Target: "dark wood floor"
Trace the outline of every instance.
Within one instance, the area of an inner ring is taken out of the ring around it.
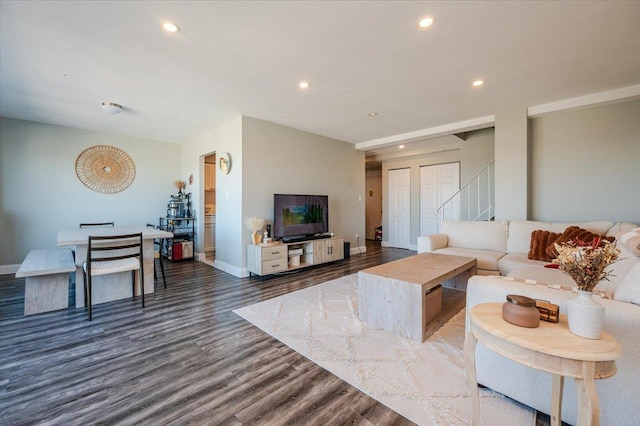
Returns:
[[[85,309],[71,309],[25,317],[23,313],[24,280],[8,275],[0,276],[0,425],[42,424],[204,424],[208,425],[285,424],[338,424],[395,425],[412,424],[404,418],[254,327],[231,311],[237,308],[353,273],[365,268],[415,254],[411,251],[385,248],[370,242],[365,253],[343,261],[265,280],[237,278],[199,262],[167,263],[167,289],[156,283],[156,293],[146,298],[147,306],[143,311],[138,300],[125,300],[94,306],[94,321],[88,322]],[[441,325],[464,305],[464,293],[445,289],[443,314],[433,322]],[[70,289],[73,307],[74,292]]]

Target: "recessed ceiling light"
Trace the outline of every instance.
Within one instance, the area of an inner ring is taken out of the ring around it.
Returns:
[[[102,102],[101,105],[102,110],[106,113],[111,114],[115,114],[119,113],[123,110],[122,106],[116,103],[108,102]]]
[[[368,116],[373,117],[377,116],[379,114],[376,112],[372,112],[368,114]]]
[[[298,85],[300,89],[306,89],[310,87],[310,86],[309,82],[305,81],[300,81]]]
[[[421,19],[420,20],[418,24],[420,28],[426,28],[430,26],[434,23],[434,19],[431,17],[425,17]]]
[[[405,147],[405,145],[399,145],[399,149],[404,149]]]
[[[471,84],[475,87],[483,86],[484,82],[483,80],[476,80]]]
[[[168,32],[172,33],[176,33],[180,31],[180,29],[176,24],[169,22],[164,22],[162,25],[163,29]]]

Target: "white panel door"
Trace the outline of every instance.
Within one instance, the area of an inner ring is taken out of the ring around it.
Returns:
[[[438,233],[437,210],[439,206],[438,191],[438,173],[437,166],[426,166],[420,168],[420,235],[429,235]]]
[[[410,203],[411,199],[410,190],[410,169],[389,170],[388,182],[389,204],[389,231],[388,236],[389,246],[410,249]]]
[[[458,195],[452,199],[450,198],[459,191],[460,184],[459,177],[459,162],[437,165],[420,167],[420,235],[428,235],[438,233],[439,226],[442,220],[459,220],[460,210],[460,200]],[[443,210],[437,212],[441,206]],[[443,206],[446,201],[447,204]]]

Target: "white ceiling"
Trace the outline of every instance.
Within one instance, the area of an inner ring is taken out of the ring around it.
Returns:
[[[640,84],[640,2],[592,1],[474,1],[470,2],[392,1],[232,1],[0,1],[0,116],[180,143],[191,140],[242,114],[365,146],[380,139],[483,117],[509,109],[544,104],[569,98]],[[119,103],[126,109],[118,115],[107,115],[99,109],[102,101]],[[169,19],[182,27],[179,34],[165,34],[159,25]],[[416,22],[426,14],[435,17],[435,24],[427,30],[418,30]],[[298,89],[296,82],[305,79],[312,85],[305,93]],[[471,82],[479,77],[487,81],[480,89],[471,88]]]

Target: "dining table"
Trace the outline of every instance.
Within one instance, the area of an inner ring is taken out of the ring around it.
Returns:
[[[75,292],[76,308],[85,306],[84,298],[85,290],[84,285],[83,264],[86,260],[89,236],[107,236],[142,233],[143,245],[144,294],[154,293],[154,240],[173,237],[173,233],[159,229],[155,229],[144,225],[130,225],[126,226],[92,227],[84,228],[62,229],[58,231],[57,246],[75,246],[75,263],[76,267],[75,282]],[[136,281],[135,294],[132,293],[131,273],[127,271],[106,275],[95,276],[92,280],[92,304],[98,304],[140,295],[140,284]]]

